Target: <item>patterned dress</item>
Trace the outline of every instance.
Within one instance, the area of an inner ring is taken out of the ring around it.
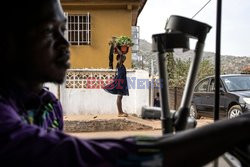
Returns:
[[[129,96],[128,84],[127,83],[126,69],[124,65],[121,65],[121,66],[117,68],[117,75],[114,77],[113,82],[103,88],[103,89],[109,93],[113,94],[117,94],[122,95]]]

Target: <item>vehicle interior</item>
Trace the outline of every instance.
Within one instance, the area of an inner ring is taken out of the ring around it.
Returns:
[[[158,53],[158,57],[159,75],[163,82],[160,90],[160,94],[162,101],[162,120],[163,134],[171,133],[195,127],[195,120],[189,119],[189,109],[190,103],[194,89],[196,78],[197,73],[203,50],[203,45],[207,35],[212,27],[209,25],[187,18],[173,15],[168,19],[166,26],[166,33],[153,35],[153,43],[152,45],[153,51]],[[189,38],[193,38],[197,40],[194,57],[190,67],[183,94],[181,103],[179,108],[174,114],[170,113],[170,110],[167,97],[168,93],[168,81],[167,79],[165,58],[164,57],[166,52],[173,52],[177,48],[181,48],[185,50],[189,49],[189,44],[188,42]],[[217,38],[216,43],[216,52],[215,75],[214,83],[215,99],[215,106],[214,121],[218,121],[219,117],[220,91],[220,38],[221,30],[220,26],[221,22],[221,11],[222,5],[220,0],[218,0],[217,9],[217,21],[216,34]],[[243,146],[240,148],[236,148],[222,157],[227,161],[229,166],[238,166],[240,161],[240,166],[250,166],[250,153],[249,146]],[[214,167],[218,166],[218,160],[214,160]],[[208,86],[206,83],[202,89],[207,90]],[[237,85],[229,85],[235,88],[236,89]],[[232,155],[236,157],[237,161],[236,159],[227,157],[232,157]]]
[[[196,124],[196,120],[189,118],[189,109],[191,101],[195,86],[196,78],[199,66],[202,56],[204,45],[207,35],[212,27],[210,25],[188,18],[176,15],[172,15],[167,22],[165,27],[166,33],[156,34],[152,36],[153,40],[152,47],[153,52],[157,52],[159,71],[159,75],[162,80],[162,86],[160,89],[160,95],[162,103],[161,107],[162,123],[163,134],[171,134],[180,131],[186,130],[191,128],[195,128]],[[189,39],[195,39],[196,41],[195,54],[189,70],[189,71],[180,106],[176,113],[171,113],[170,108],[168,102],[168,83],[166,65],[166,61],[165,56],[167,52],[173,52],[177,48],[182,48],[184,51],[189,49]],[[216,49],[215,80],[214,85],[215,89],[215,114],[214,121],[219,120],[219,113],[220,79],[220,38],[221,29],[220,31],[221,15],[221,0],[218,0],[217,13],[217,26],[216,28],[217,32]],[[250,150],[247,145],[240,148],[236,148],[229,153],[228,154],[235,156],[240,162],[242,166],[250,166]],[[223,158],[225,158],[229,165],[233,167],[236,166],[234,160],[228,158],[228,155],[224,155]],[[234,85],[229,83],[231,89],[237,89],[237,85]],[[216,167],[219,163],[215,160],[214,166]],[[207,90],[207,85],[204,84],[204,90]]]

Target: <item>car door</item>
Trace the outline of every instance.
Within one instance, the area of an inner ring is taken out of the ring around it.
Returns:
[[[206,94],[205,95],[204,100],[203,104],[204,102],[204,111],[208,113],[207,114],[211,115],[213,111],[214,101],[214,78],[211,78],[208,85],[208,89]]]
[[[193,102],[196,106],[197,111],[206,111],[207,106],[206,102],[207,96],[206,98],[208,91],[208,87],[210,79],[211,78],[207,78],[199,82],[195,88],[194,95],[193,94],[193,99],[192,104]]]
[[[208,93],[206,95],[206,99],[204,103],[205,103],[204,105],[206,106],[205,111],[208,115],[213,116],[214,114],[214,102],[215,94],[214,96],[215,92],[215,82],[214,78],[211,78],[208,88]],[[225,100],[226,96],[224,87],[223,88],[222,83],[220,80],[220,88],[223,93],[220,93],[220,114],[224,113],[221,111],[225,111]]]

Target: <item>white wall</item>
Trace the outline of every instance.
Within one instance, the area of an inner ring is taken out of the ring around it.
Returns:
[[[116,100],[117,96],[112,94],[108,93],[102,89],[92,89],[82,88],[78,89],[74,88],[66,88],[66,83],[60,86],[60,98],[64,110],[64,114],[68,115],[69,114],[114,114],[118,113],[116,105]],[[140,115],[142,106],[148,106],[149,102],[149,89],[148,89],[145,81],[149,79],[147,71],[139,70],[133,71],[135,70],[128,70],[127,73],[128,80],[131,79],[134,83],[129,90],[129,96],[123,96],[123,100],[122,100],[124,112],[131,114],[135,114]],[[51,90],[54,94],[56,89],[54,84],[47,85],[45,86],[49,86]],[[84,70],[89,74],[91,70]],[[92,70],[96,74],[99,70]],[[129,86],[131,82],[128,81]]]

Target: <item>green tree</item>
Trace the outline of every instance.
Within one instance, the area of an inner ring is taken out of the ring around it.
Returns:
[[[168,78],[170,80],[174,78],[174,72],[173,74],[172,69],[175,69],[175,62],[173,52],[169,52],[166,54],[166,58],[167,62],[166,61],[167,66]]]
[[[187,60],[176,59],[174,63],[174,67],[170,70],[169,68],[169,86],[172,87],[184,87],[185,85],[189,69],[191,63],[191,59]],[[202,79],[207,76],[215,74],[214,73],[214,68],[212,63],[208,60],[202,60],[199,68],[197,79],[198,80]]]
[[[169,79],[169,83],[170,87],[183,87],[185,84],[187,76],[188,71],[190,64],[190,60],[186,60],[186,61],[180,59],[176,59],[178,60],[175,60],[175,65],[174,67],[171,71],[173,78],[171,78]]]
[[[205,59],[206,60],[201,61],[201,64],[200,65],[197,79],[200,80],[208,76],[213,75],[214,75],[214,66],[210,61]]]

